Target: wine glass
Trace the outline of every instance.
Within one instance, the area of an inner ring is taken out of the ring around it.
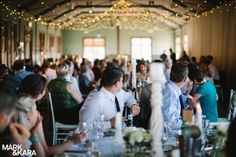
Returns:
[[[232,103],[233,107],[236,107],[236,92],[234,92],[232,98]]]

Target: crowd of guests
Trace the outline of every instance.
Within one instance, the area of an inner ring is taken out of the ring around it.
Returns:
[[[81,64],[80,69],[76,69],[77,64],[74,64],[72,60],[64,59],[54,66],[53,64],[46,60],[41,66],[30,66],[33,68],[27,68],[23,61],[19,60],[15,61],[12,67],[13,71],[10,71],[7,66],[2,64],[0,67],[1,77],[0,85],[2,90],[0,94],[1,102],[3,108],[0,108],[3,115],[5,115],[1,122],[2,122],[3,126],[1,130],[1,135],[0,144],[22,144],[25,150],[31,149],[36,151],[37,156],[46,156],[60,153],[67,149],[72,145],[80,142],[86,137],[86,132],[82,132],[76,133],[68,139],[60,144],[52,146],[48,146],[45,138],[42,123],[42,116],[38,111],[36,103],[38,103],[44,97],[46,92],[51,92],[56,121],[66,124],[76,124],[86,122],[95,119],[97,115],[101,114],[89,106],[94,105],[94,102],[90,102],[89,99],[95,100],[95,105],[99,108],[102,104],[106,108],[110,106],[110,110],[104,110],[104,117],[109,127],[114,127],[115,123],[115,113],[123,111],[125,101],[128,103],[133,115],[137,115],[139,112],[139,107],[133,95],[121,89],[123,86],[123,71],[111,63],[108,69],[101,65],[107,62],[101,62],[97,69],[95,67],[95,76],[91,66],[88,61],[84,60]],[[1,156],[11,156],[12,152],[6,151],[1,151]],[[102,88],[100,91],[89,96],[90,90]],[[110,103],[115,103],[117,111],[113,109]],[[103,71],[99,71],[100,67],[104,67]],[[104,105],[103,101],[106,101],[106,97],[107,95],[107,101]],[[3,101],[5,97],[8,101]],[[98,114],[93,114],[94,112]]]
[[[0,118],[1,144],[8,143],[22,144],[27,149],[31,148],[37,151],[37,154],[42,157],[62,152],[74,144],[81,142],[86,136],[86,132],[77,133],[65,141],[60,144],[52,146],[48,146],[45,138],[42,123],[42,117],[37,108],[38,102],[44,97],[47,92],[51,93],[56,121],[66,124],[79,124],[80,129],[86,123],[90,123],[101,115],[104,115],[105,128],[110,128],[115,126],[115,117],[117,112],[123,113],[125,105],[129,108],[132,115],[135,116],[134,125],[148,129],[150,128],[151,104],[150,100],[151,92],[151,83],[149,77],[149,62],[142,60],[137,61],[137,72],[136,76],[137,80],[137,86],[132,85],[132,70],[130,62],[127,64],[121,63],[116,59],[109,63],[107,59],[101,60],[95,60],[93,66],[90,61],[85,59],[79,64],[78,60],[70,59],[64,59],[55,63],[45,60],[42,66],[36,65],[26,65],[23,61],[19,60],[15,61],[12,67],[13,72],[4,64],[0,64],[0,103]],[[162,54],[159,60],[154,61],[163,64],[166,83],[163,92],[163,105],[162,110],[164,118],[164,125],[173,136],[180,130],[183,124],[182,109],[194,109],[200,103],[203,113],[210,122],[218,122],[217,97],[217,93],[214,85],[220,82],[219,73],[214,65],[212,56],[201,57],[199,64],[194,57],[189,58],[185,52],[178,61],[175,58],[175,53],[170,49],[170,56]],[[141,89],[137,95],[133,93],[133,89],[138,87]],[[228,148],[230,148],[232,141],[228,141]],[[231,125],[230,130],[236,128]],[[125,74],[122,69],[126,69]],[[10,152],[0,152],[4,154]]]
[[[220,80],[219,73],[216,67],[212,62],[213,61],[213,57],[209,55],[205,57],[201,57],[198,64],[195,57],[189,57],[184,51],[181,57],[177,60],[172,58],[175,56],[171,49],[170,51],[170,57],[166,54],[162,54],[157,62],[162,62],[164,67],[164,74],[167,81],[163,93],[164,99],[164,103],[168,104],[163,106],[166,107],[169,113],[169,110],[181,111],[179,109],[175,110],[176,109],[169,109],[174,106],[179,107],[180,103],[179,96],[181,95],[185,96],[190,94],[193,100],[200,103],[203,111],[203,114],[206,115],[207,119],[213,122],[218,122],[218,116],[217,101],[218,97],[215,85],[219,84]],[[149,124],[150,114],[146,113],[151,113],[150,106],[151,85],[147,85],[146,87],[144,86],[140,95],[140,100],[141,112],[137,120],[139,124],[142,123],[142,127],[148,128],[147,124]],[[174,102],[179,102],[179,104],[173,105],[170,104]],[[176,100],[172,99],[176,92]],[[176,89],[176,91],[171,91],[171,89]],[[170,90],[168,88],[170,84]],[[176,85],[180,87],[176,88]],[[166,113],[164,116],[168,115]],[[182,85],[178,84],[182,83]],[[177,62],[174,64],[172,63]]]

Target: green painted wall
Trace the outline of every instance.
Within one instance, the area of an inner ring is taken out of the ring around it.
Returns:
[[[102,30],[96,31],[89,33],[84,33],[80,31],[62,31],[63,47],[63,53],[66,54],[71,54],[82,55],[83,53],[83,38],[88,37],[95,37],[100,36],[101,38],[105,38],[106,44],[106,54],[108,55],[112,54],[116,54],[116,48],[117,50],[116,43],[116,30],[110,29],[106,29],[108,30]]]
[[[60,30],[43,25],[39,24],[38,23],[36,27],[34,22],[33,28],[34,32],[34,35],[33,40],[37,40],[36,41],[36,42],[34,41],[33,48],[33,52],[35,52],[33,57],[35,62],[39,64],[41,64],[45,56],[47,58],[52,58],[56,59],[61,57],[59,56],[58,55],[58,43],[57,38],[61,36],[61,30]],[[42,53],[40,51],[40,44],[39,35],[41,32],[45,33],[45,52],[43,52],[44,56],[42,56]],[[53,52],[50,52],[50,43],[49,39],[50,35],[54,36],[54,47]],[[34,36],[37,35],[36,37]]]
[[[128,55],[131,54],[131,38],[134,37],[148,37],[152,38],[152,54],[155,55],[159,55],[163,53],[163,51],[168,51],[169,48],[173,47],[174,42],[173,41],[174,35],[174,31],[170,29],[169,30],[157,31],[152,33],[148,33],[143,31],[127,31],[129,30],[120,31],[120,46],[121,53],[128,54]]]
[[[141,31],[121,30],[119,31],[120,37],[120,48],[118,52],[117,47],[117,30],[115,29],[108,29],[104,30],[100,30],[88,33],[84,33],[80,31],[62,31],[63,47],[63,53],[66,54],[74,54],[82,56],[83,54],[83,38],[88,37],[96,37],[98,36],[106,39],[106,55],[109,56],[115,56],[119,51],[121,54],[125,54],[130,55],[131,53],[131,38],[134,37],[148,37],[152,38],[152,49],[153,59],[154,59],[158,58],[160,54],[162,54],[165,50],[167,54],[169,49],[170,48],[174,48],[174,37],[175,31],[172,29],[167,29],[159,31],[156,31],[152,33],[148,33],[145,31]]]

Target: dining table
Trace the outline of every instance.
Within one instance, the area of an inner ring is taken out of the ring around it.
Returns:
[[[78,144],[73,145],[63,153],[56,155],[56,157],[151,157],[155,156],[155,154],[152,150],[148,150],[142,151],[128,148],[124,145],[118,145],[118,144],[114,142],[114,135],[110,134],[109,136],[105,135],[102,137],[98,139],[94,140],[88,140],[85,142]],[[172,147],[167,145],[163,145],[163,149],[165,156],[166,157],[172,156],[173,157],[180,157],[180,149],[177,147]],[[225,129],[228,127],[229,123],[227,122],[219,122],[215,123],[211,123],[209,127],[209,131],[210,130],[215,126]],[[213,149],[212,145],[204,148],[205,154],[209,154],[211,153]]]

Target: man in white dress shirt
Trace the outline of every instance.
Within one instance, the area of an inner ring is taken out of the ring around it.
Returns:
[[[99,117],[100,115],[104,115],[105,124],[105,128],[115,127],[114,126],[114,118],[117,112],[123,112],[125,102],[130,107],[131,111],[131,113],[135,116],[139,114],[140,110],[140,108],[133,96],[132,94],[122,90],[123,82],[123,71],[119,68],[115,67],[111,67],[104,70],[104,71],[102,75],[101,82],[102,87],[99,92],[89,94],[82,107],[79,114],[79,124],[81,128],[84,122],[91,122],[95,119]]]

